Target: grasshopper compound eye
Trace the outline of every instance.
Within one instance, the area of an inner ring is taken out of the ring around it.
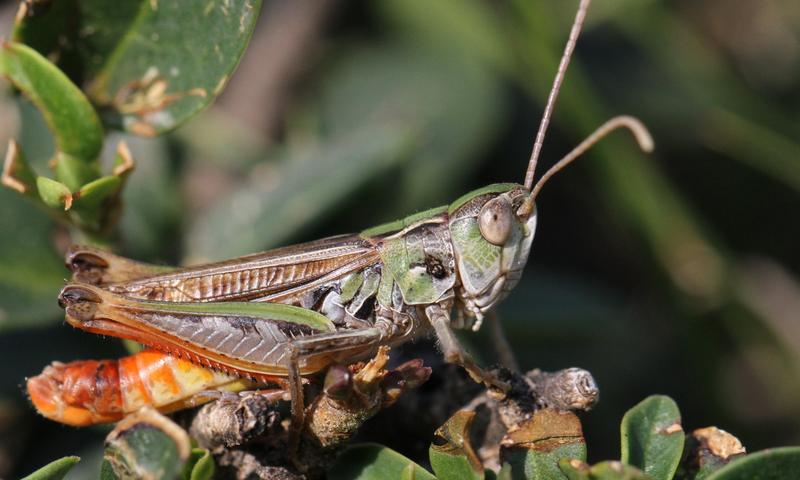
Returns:
[[[479,214],[478,219],[479,228],[482,236],[490,243],[494,245],[500,246],[504,245],[510,235],[514,218],[511,202],[506,197],[501,195],[487,202],[482,208]]]

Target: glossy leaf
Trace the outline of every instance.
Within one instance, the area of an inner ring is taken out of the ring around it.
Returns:
[[[76,456],[68,456],[54,461],[23,478],[22,480],[59,480],[63,479],[74,465],[80,461],[80,458]]]
[[[172,2],[153,2],[147,0],[138,2],[138,8],[129,23],[124,24],[126,31],[110,51],[103,51],[105,62],[93,78],[89,92],[93,101],[108,108],[118,119],[113,121],[129,132],[147,136],[157,135],[175,127],[211,103],[222,90],[236,66],[251,36],[261,4],[259,0],[238,0],[220,3]],[[100,47],[105,43],[92,38],[91,47]],[[93,21],[100,23],[104,18],[93,14]],[[101,8],[104,13],[112,17],[114,12]],[[123,22],[117,22],[116,27],[123,27]]]
[[[637,468],[618,461],[606,461],[592,466],[590,470],[590,478],[593,480],[652,480],[653,477],[646,474]]]
[[[145,408],[121,420],[107,438],[104,458],[119,478],[139,478],[172,479],[179,475],[190,455],[190,446],[188,434],[166,417],[151,408]]]
[[[781,480],[795,477],[800,470],[800,447],[784,447],[764,450],[741,457],[707,477],[708,480]]]
[[[682,455],[684,442],[684,432],[681,426],[680,412],[674,401],[667,396],[655,395],[645,399],[627,412],[623,418],[621,425],[622,449],[621,459],[623,463],[638,467],[656,480],[671,480],[676,471]]]
[[[429,449],[429,458],[434,472],[439,480],[465,480],[470,479],[479,480],[484,478],[483,467],[470,442],[470,428],[475,415],[474,411],[460,410],[435,432],[435,438]]]
[[[215,466],[214,460],[209,450],[201,448],[193,448],[191,452],[191,456],[184,469],[183,476],[183,480],[210,480],[214,478]]]
[[[576,459],[561,458],[558,463],[559,468],[564,475],[569,480],[590,480],[591,478],[590,471],[591,467],[583,461]]]
[[[602,462],[590,467],[589,465],[581,461],[575,460],[562,459],[559,463],[559,467],[568,480],[648,480],[652,479],[639,469],[622,463],[618,461],[610,461]]]
[[[73,204],[75,208],[96,208],[104,201],[117,192],[121,184],[121,179],[116,176],[105,176],[83,186],[76,194]]]
[[[71,208],[73,198],[69,188],[62,183],[51,179],[47,177],[37,177],[37,187],[40,197],[44,204],[51,208],[65,211]]]
[[[399,453],[386,447],[376,444],[360,444],[349,448],[339,456],[333,467],[328,473],[328,480],[380,480],[400,478],[404,475],[408,475],[407,469],[409,465],[413,465],[415,480],[437,480],[434,476],[426,470]]]
[[[511,477],[518,480],[543,478],[552,479],[565,478],[559,466],[561,459],[577,459],[583,461],[586,457],[586,447],[580,422],[576,415],[570,412],[561,412],[549,409],[544,409],[536,412],[531,420],[520,425],[518,429],[508,433],[501,446],[501,460],[511,465]]]
[[[0,71],[35,104],[42,113],[55,138],[57,149],[86,163],[94,162],[102,147],[103,133],[97,114],[81,90],[70,81],[58,68],[37,52],[29,47],[17,43],[6,42],[0,50]],[[93,178],[83,178],[81,184]],[[74,189],[78,186],[69,185]]]

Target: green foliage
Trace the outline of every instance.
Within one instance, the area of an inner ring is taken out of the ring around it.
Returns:
[[[683,450],[684,434],[678,408],[673,400],[665,396],[651,396],[641,402],[626,413],[621,424],[622,449],[621,460],[624,464],[636,466],[656,480],[670,480],[678,467]]]
[[[80,461],[80,458],[76,456],[69,456],[56,460],[25,477],[21,480],[59,480],[63,479],[74,465]]]
[[[707,477],[708,480],[784,480],[800,471],[800,447],[784,447],[765,450],[741,457]]]
[[[469,437],[472,422],[476,413],[465,411],[458,411],[443,425],[436,431],[434,441],[429,448],[429,458],[433,471],[439,480],[482,480],[484,476],[484,471],[480,460],[472,448]]]
[[[416,480],[435,480],[434,476],[404,456],[386,447],[375,444],[360,444],[347,449],[339,458],[335,466],[329,471],[328,476],[330,480],[361,480],[406,479],[410,476]]]
[[[209,480],[213,479],[215,470],[215,465],[213,457],[208,450],[200,448],[192,448],[191,455],[184,468],[182,476],[183,480]]]
[[[104,110],[104,120],[108,125],[146,136],[159,135],[178,126],[207,106],[221,93],[250,39],[261,5],[260,0],[240,0],[222,3],[130,1],[118,2],[93,1],[73,2],[66,0],[59,6],[36,16],[23,17],[15,29],[15,38],[30,44],[44,54],[58,54],[65,59],[62,63],[77,81],[89,86],[88,91],[91,101]],[[67,47],[53,40],[59,33],[72,41]]]
[[[159,2],[141,1],[135,17],[131,17],[124,36],[108,55],[105,63],[94,78],[90,94],[93,101],[110,109],[120,117],[120,127],[135,134],[158,135],[182,123],[206,106],[222,91],[250,39],[260,7],[261,2],[256,0],[239,0],[220,4],[212,3]],[[187,37],[197,40],[190,42],[183,41]]]
[[[186,432],[164,416],[151,409],[143,409],[127,417],[117,425],[107,438],[103,462],[111,466],[102,468],[103,475],[112,474],[121,480],[147,478],[158,480],[174,479],[184,471],[184,467],[189,459],[197,459],[187,473],[189,478],[207,478],[209,472],[208,461],[202,452],[198,452],[196,457],[190,453],[190,441]]]
[[[671,425],[680,425],[680,413],[674,401],[664,396],[651,396],[630,409],[622,419],[623,456],[621,461],[605,461],[592,465],[586,464],[586,449],[579,421],[574,414],[545,410],[536,411],[531,421],[508,433],[502,442],[501,453],[503,467],[499,473],[484,471],[469,439],[474,412],[460,411],[439,428],[428,452],[436,480],[460,479],[579,480],[694,480],[783,479],[800,467],[800,447],[776,448],[748,455],[737,454],[726,458],[718,457],[716,462],[699,471],[691,463],[697,451],[683,451],[684,441],[683,430]],[[405,479],[410,475],[412,465],[417,478],[432,478],[429,473],[400,454],[380,445],[368,444],[350,447],[338,460],[330,476],[331,480]],[[719,454],[712,450],[706,454]]]
[[[561,478],[562,474],[559,465],[562,460],[586,461],[586,446],[580,422],[575,414],[546,409],[536,412],[531,420],[523,424],[515,431],[509,432],[504,440],[501,452],[502,461],[510,466],[511,478],[517,480],[544,478]]]
[[[8,157],[3,182],[21,193],[38,197],[54,216],[77,227],[89,236],[88,240],[103,243],[117,219],[120,193],[124,177],[133,164],[116,164],[112,175],[102,177],[98,158],[103,142],[103,129],[96,108],[102,111],[105,124],[145,136],[162,134],[182,123],[208,105],[221,93],[249,41],[260,7],[258,0],[206,4],[175,2],[115,2],[73,2],[66,0],[54,8],[37,11],[23,4],[23,14],[18,15],[14,35],[17,42],[28,42],[30,46],[14,42],[5,43],[0,51],[0,72],[34,103],[41,112],[55,139],[56,151],[52,159],[56,180],[40,177],[34,182],[34,170],[27,164],[21,150]],[[43,56],[56,57],[73,79]],[[197,37],[201,42],[183,42],[186,35]],[[75,85],[87,85],[89,98]]]
[[[562,459],[559,463],[559,468],[568,480],[651,480],[652,478],[634,466],[628,465],[618,461],[606,461],[590,466],[582,462],[566,459]]]
[[[83,92],[63,73],[42,55],[26,45],[10,42],[4,44],[0,53],[0,73],[7,78],[33,102],[42,113],[54,136],[58,152],[74,157],[88,165],[83,173],[83,178],[75,178],[79,181],[88,181],[91,167],[94,163],[102,147],[103,133],[99,118]],[[76,189],[81,183],[69,186]]]

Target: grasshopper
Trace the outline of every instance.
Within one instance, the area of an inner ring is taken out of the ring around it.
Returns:
[[[653,143],[643,124],[629,116],[615,117],[601,126],[534,183],[535,170],[552,111],[590,1],[581,1],[546,104],[523,184],[495,184],[470,192],[446,206],[431,209],[355,234],[337,236],[210,264],[174,269],[140,263],[87,247],[72,247],[66,258],[74,278],[60,292],[59,301],[71,325],[90,332],[130,339],[213,370],[262,382],[276,382],[285,386],[291,398],[292,429],[296,434],[302,425],[304,412],[302,379],[337,363],[349,363],[373,354],[380,345],[392,346],[431,332],[437,338],[445,360],[463,366],[475,380],[504,391],[509,386],[477,365],[459,344],[453,329],[479,330],[485,316],[516,287],[527,261],[539,216],[534,202],[545,182],[612,131],[624,126],[632,132],[643,150],[650,151]]]

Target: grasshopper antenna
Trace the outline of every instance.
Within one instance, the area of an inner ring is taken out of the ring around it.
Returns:
[[[534,201],[543,186],[550,178],[583,154],[596,143],[615,130],[619,128],[626,128],[630,130],[642,150],[649,153],[654,149],[654,143],[649,132],[642,122],[632,116],[622,115],[613,118],[605,122],[583,141],[548,170],[537,182],[531,191],[530,195],[524,204],[519,209],[525,211],[531,209]]]
[[[530,190],[533,184],[535,170],[551,115],[562,83],[579,35],[583,25],[590,0],[581,0],[556,74],[545,108],[538,130],[526,173],[524,185],[526,189]]]

